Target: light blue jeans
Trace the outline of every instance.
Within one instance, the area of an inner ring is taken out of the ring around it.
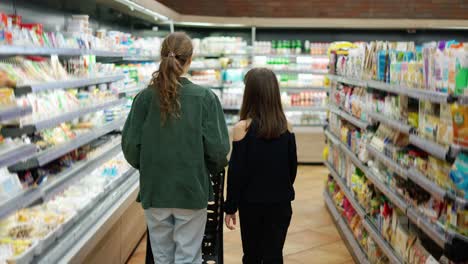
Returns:
[[[151,246],[153,254],[155,260],[155,264],[202,264],[202,258],[201,247],[204,235],[207,218],[207,209],[194,210],[167,208],[151,208],[145,210],[145,216],[149,230]]]

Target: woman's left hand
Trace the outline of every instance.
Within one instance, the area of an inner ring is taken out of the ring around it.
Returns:
[[[226,227],[230,230],[235,230],[236,228],[237,223],[237,219],[236,214],[227,214],[225,217],[225,221]]]

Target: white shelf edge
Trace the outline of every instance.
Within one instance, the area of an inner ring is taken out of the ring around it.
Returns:
[[[0,108],[0,122],[2,122],[10,120],[27,115],[32,113],[32,107],[30,106],[24,106],[26,107],[18,106],[9,106],[11,107]]]
[[[369,125],[368,123],[355,117],[349,113],[333,105],[329,105],[329,110],[335,114],[340,116],[341,118],[346,120],[355,126],[361,129],[366,130]]]
[[[350,229],[343,219],[340,215],[330,196],[326,190],[323,194],[325,203],[335,220],[336,225],[341,231],[349,245],[352,251],[358,260],[360,264],[370,264],[369,260],[367,259],[367,255],[365,254],[355,238],[354,237]]]
[[[372,112],[367,112],[367,115],[372,119],[379,122],[384,124],[405,134],[409,135],[411,131],[413,128],[412,127],[401,122],[387,117],[384,115],[378,113]]]
[[[15,90],[15,95],[21,95],[26,94],[32,92],[39,92],[49,90],[63,89],[72,88],[82,87],[115,82],[124,79],[124,75],[112,75],[108,76],[104,76],[98,77],[86,78],[67,80],[61,80],[43,83],[26,84],[18,86]]]
[[[400,165],[370,145],[367,145],[366,148],[370,155],[371,155],[382,163],[387,166],[400,177],[403,179],[407,180],[408,178],[408,169],[405,168]]]

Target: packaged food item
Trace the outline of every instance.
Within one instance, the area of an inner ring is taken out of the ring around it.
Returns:
[[[462,153],[458,154],[458,155],[450,171],[450,178],[451,182],[455,185],[457,192],[466,199],[468,199],[468,154],[462,152]]]
[[[451,108],[452,112],[453,134],[453,139],[454,143],[465,147],[468,147],[468,106],[463,105],[453,104]]]

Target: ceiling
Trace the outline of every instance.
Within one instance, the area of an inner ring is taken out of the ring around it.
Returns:
[[[187,0],[159,0],[157,1],[183,15],[209,16],[228,17],[277,17],[300,18],[401,18],[424,19],[468,19],[468,0],[370,0],[288,0],[264,0],[260,1],[256,0],[199,0],[195,1]]]

